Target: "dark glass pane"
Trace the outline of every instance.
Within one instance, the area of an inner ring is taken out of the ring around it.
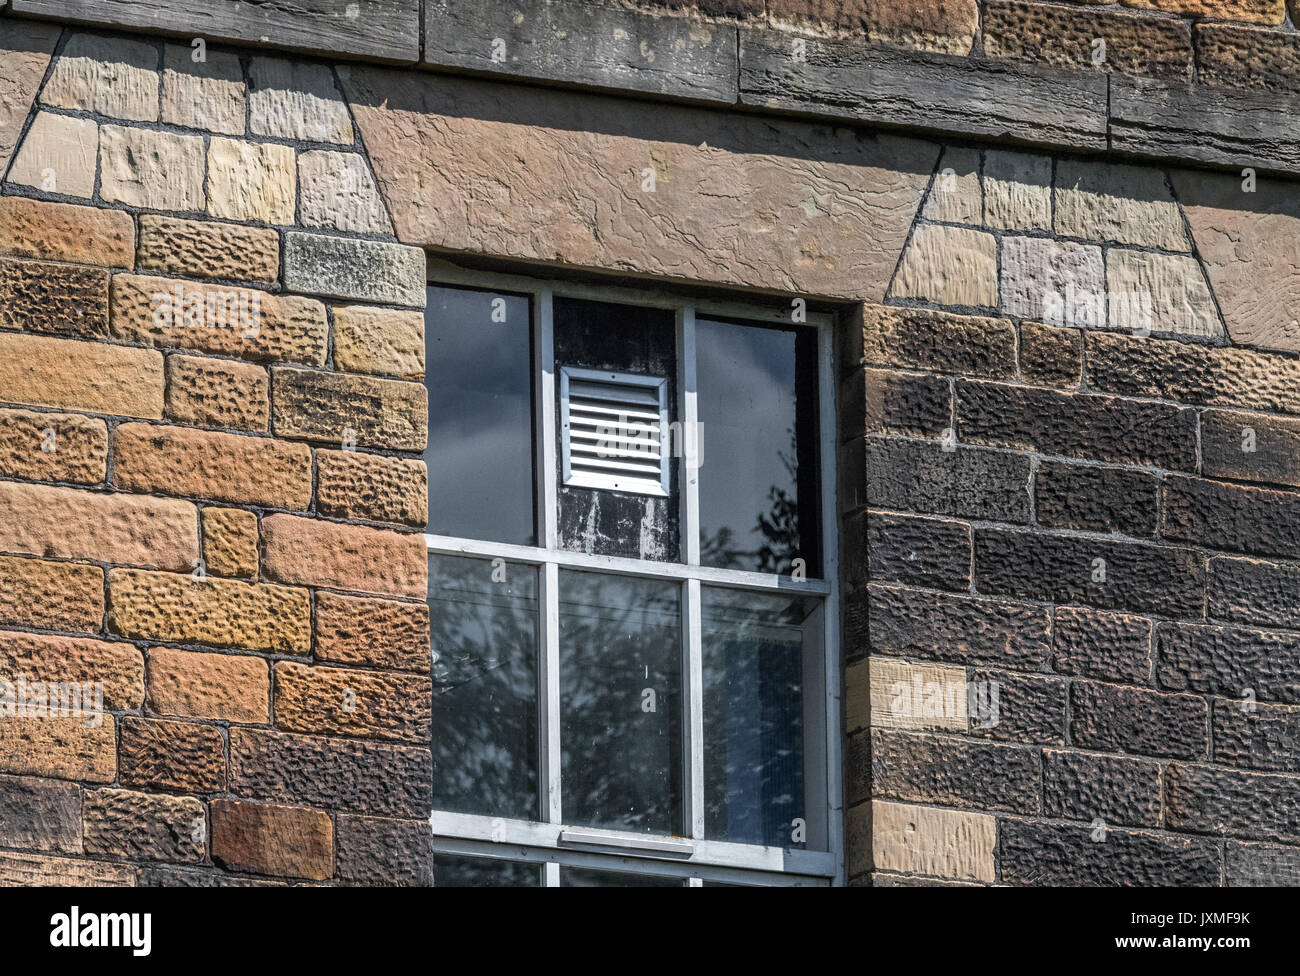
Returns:
[[[688,879],[571,867],[562,865],[560,869],[560,887],[686,887]]]
[[[432,733],[434,809],[533,820],[538,818],[537,663],[538,647],[537,568],[470,558],[432,555],[428,558],[433,687]]]
[[[703,687],[706,838],[789,848],[804,846],[796,830],[796,819],[806,820],[804,774],[805,620],[818,604],[808,597],[766,594],[702,587]],[[811,667],[818,658],[810,655],[806,663]]]
[[[820,575],[820,549],[818,533],[816,336],[812,329],[790,330],[699,320],[696,329],[700,480],[701,563],[709,566],[790,575],[796,558],[803,558],[808,576]]]
[[[557,378],[564,366],[666,378],[669,425],[677,419],[677,360],[675,315],[672,311],[557,297],[554,301],[554,359]],[[569,551],[660,561],[679,562],[680,543],[677,463],[670,463],[669,497],[662,497],[563,484],[563,470],[558,470],[558,548]],[[557,423],[556,457],[562,457],[562,423]],[[558,399],[561,390],[557,381],[557,416],[562,416]]]
[[[543,864],[442,854],[434,856],[434,887],[541,887]]]
[[[426,384],[429,394],[429,439],[425,455],[429,480],[429,533],[528,545],[535,544],[534,448],[530,304],[527,298],[463,289],[429,287],[426,313]]]
[[[560,660],[563,817],[566,822],[587,826],[672,834],[682,832],[680,585],[582,572],[560,572]]]

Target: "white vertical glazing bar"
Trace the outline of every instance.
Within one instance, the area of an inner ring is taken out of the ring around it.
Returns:
[[[559,566],[548,561],[539,568],[539,745],[541,753],[539,780],[542,796],[542,820],[559,824],[561,815],[560,682],[559,671]],[[538,362],[536,411],[539,446],[538,495],[538,515],[540,542],[549,551],[557,546],[557,524],[555,424],[555,385],[552,293],[545,289],[536,293],[536,319],[535,340]],[[548,866],[548,885],[551,879],[552,868]],[[558,867],[553,872],[558,884]]]
[[[550,290],[545,289],[535,293],[536,308],[535,339],[538,363],[535,408],[537,421],[535,427],[538,437],[538,485],[537,498],[540,547],[550,550],[556,549],[558,511],[557,507],[556,408],[553,327],[553,297]]]
[[[700,451],[703,445],[702,432],[698,426],[696,356],[696,326],[693,308],[687,307],[678,312],[678,348],[680,360],[680,381],[678,414],[679,432],[673,446],[677,449],[681,504],[681,531],[683,542],[682,561],[689,565],[698,565],[700,560],[699,473]]]
[[[690,836],[698,839],[704,837],[705,825],[704,784],[703,687],[702,662],[701,585],[699,580],[686,580],[683,587],[683,653],[685,696],[685,745],[688,761],[685,765],[686,779],[686,813]]]
[[[825,722],[829,849],[835,857],[836,871],[834,885],[845,884],[843,787],[841,738],[843,729],[841,706],[841,666],[838,546],[838,527],[839,523],[836,470],[838,437],[835,395],[834,325],[819,326],[819,363],[820,414],[819,421],[823,562],[823,577],[833,586],[824,606],[826,718]]]
[[[558,642],[559,619],[559,567],[552,562],[540,567],[540,650],[541,666],[539,678],[541,697],[539,712],[541,760],[539,782],[542,787],[542,819],[547,823],[560,824],[562,815],[561,770],[559,648]]]

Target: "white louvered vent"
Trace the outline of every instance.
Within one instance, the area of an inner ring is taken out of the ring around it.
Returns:
[[[563,483],[569,485],[658,496],[668,496],[668,459],[663,447],[663,435],[667,428],[667,382],[666,378],[561,366],[561,398]]]

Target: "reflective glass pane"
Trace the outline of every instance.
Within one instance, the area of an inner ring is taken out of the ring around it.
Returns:
[[[680,584],[570,571],[560,572],[560,661],[563,818],[570,824],[656,833],[680,834],[682,819]]]
[[[541,887],[543,864],[443,854],[437,854],[434,858],[434,883],[436,887]]]
[[[702,587],[703,687],[706,838],[785,847],[803,847],[808,834],[805,782],[804,712],[808,670],[819,666],[820,656],[808,652],[807,618],[818,606],[813,598]]]
[[[429,597],[434,690],[432,734],[434,809],[532,820],[538,817],[537,662],[538,646],[537,571],[535,567],[459,557],[431,555],[429,559]]]
[[[429,439],[425,455],[429,480],[429,533],[527,545],[535,544],[534,449],[530,304],[527,298],[464,289],[429,287],[426,314],[426,384],[429,395]]]
[[[790,574],[795,557],[804,559],[809,575],[820,575],[820,549],[818,536],[816,335],[812,329],[792,330],[700,320],[696,326],[699,484],[700,488],[701,562],[705,565],[751,571]]]
[[[687,879],[661,876],[607,871],[593,869],[570,867],[563,864],[560,868],[560,887],[687,887]]]

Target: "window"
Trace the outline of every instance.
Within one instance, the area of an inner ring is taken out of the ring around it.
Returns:
[[[826,885],[841,879],[837,627],[831,461],[834,428],[830,322],[811,314],[800,325],[769,309],[686,302],[676,297],[477,274],[441,265],[426,311],[430,503],[428,536],[434,693],[434,832],[438,883],[445,885],[579,886]]]

